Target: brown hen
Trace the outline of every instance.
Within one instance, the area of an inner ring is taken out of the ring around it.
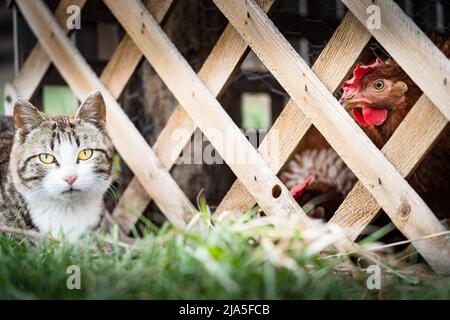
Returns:
[[[353,78],[345,82],[343,86],[344,92],[340,101],[375,144],[380,148],[387,142],[401,122],[421,95],[422,91],[417,86],[394,60],[390,58],[383,62],[379,58],[372,64],[363,66],[358,65],[353,72]],[[304,205],[314,197],[325,195],[325,200],[316,209],[311,211],[312,216],[324,218],[328,220],[338,207],[356,181],[355,177],[314,127],[307,135],[301,146],[301,151],[294,156],[283,171],[280,177],[300,204]],[[450,218],[450,128],[448,125],[441,137],[424,160],[409,179],[410,184],[423,198],[439,218]],[[450,58],[450,39],[445,41],[434,37],[433,42],[443,51],[446,56]]]
[[[341,102],[346,109],[350,111],[355,120],[362,128],[373,142],[380,148],[386,143],[422,93],[420,89],[394,60],[390,58],[383,62],[378,59],[374,64],[363,66],[357,66],[353,73],[353,78],[344,83]],[[443,133],[429,153],[409,179],[409,182],[439,218],[450,218],[450,128],[448,124]],[[444,40],[433,38],[436,44],[446,56],[450,59],[450,39]],[[405,142],[413,145],[414,141],[405,141]]]

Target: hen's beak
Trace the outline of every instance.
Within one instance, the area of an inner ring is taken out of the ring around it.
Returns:
[[[350,110],[352,109],[361,107],[359,102],[358,101],[354,101],[351,99],[346,99],[344,96],[339,99],[339,103],[346,109],[344,110]]]
[[[351,110],[357,108],[361,108],[361,105],[358,103],[347,103],[343,104],[343,105],[346,111],[347,110]]]
[[[339,102],[346,110],[350,110],[355,108],[360,107],[359,102],[360,101],[354,101],[355,95],[350,95],[352,96],[346,97],[344,93],[339,100]]]

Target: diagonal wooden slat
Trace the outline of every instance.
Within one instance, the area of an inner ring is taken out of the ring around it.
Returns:
[[[403,176],[409,175],[424,156],[445,127],[447,120],[432,104],[428,99],[422,97],[399,127],[396,133],[385,146],[382,151],[395,166]],[[352,63],[368,41],[370,34],[356,19],[352,14],[348,14],[344,19],[315,64],[312,69],[324,83],[331,92],[337,89],[345,71],[340,68],[349,69]],[[278,129],[280,151],[272,153],[270,158],[266,153],[265,140],[258,149],[270,166],[275,172],[279,172],[297,146],[297,142],[303,137],[310,125],[309,121],[290,100],[275,123],[272,129]],[[348,196],[329,223],[335,223],[347,230],[349,236],[353,241],[378,213],[380,209],[379,205],[363,185],[359,182]],[[255,201],[240,182],[236,181],[215,212],[231,211],[245,212],[249,210],[255,205]],[[403,143],[407,139],[414,141],[414,146]],[[271,138],[272,128],[267,134],[266,138]]]
[[[119,97],[132,75],[136,67],[143,56],[141,52],[135,45],[131,38],[125,34],[102,73],[100,79],[116,99]],[[24,99],[29,99],[45,74],[45,70],[49,67],[42,68],[43,65],[48,64],[50,60],[45,51],[38,42],[14,81],[14,88],[10,89],[13,97],[18,91]],[[145,0],[147,9],[152,13],[157,21],[161,23],[167,14],[174,0]],[[140,184],[137,178],[133,178],[131,185],[135,184],[138,186],[143,198],[147,199],[149,197],[147,193]],[[60,16],[66,9],[67,5],[76,3],[72,1],[62,0],[56,12],[60,11]],[[60,19],[58,20],[64,27],[64,20]],[[139,198],[134,197],[134,202],[138,202]],[[57,19],[59,14],[56,14]],[[117,208],[121,207],[118,204]],[[10,102],[13,103],[15,99]]]
[[[368,28],[368,30],[380,43],[429,98],[439,109],[446,118],[450,120],[450,61],[415,24],[402,10],[394,1],[390,0],[375,1],[369,0],[343,0],[343,2],[358,19],[361,23],[366,24],[369,16],[367,12],[369,6],[375,5],[379,10],[379,16],[381,24],[380,28]]]
[[[213,0],[223,13],[249,44],[254,51],[277,79],[304,113],[319,130],[336,151],[383,208],[397,227],[407,238],[415,240],[431,234],[443,232],[444,228],[423,201],[355,123],[280,33],[268,18],[252,0],[238,0],[230,2],[223,0]],[[413,243],[417,249],[437,273],[450,273],[450,244],[448,240],[442,237],[437,237]]]
[[[126,33],[120,42],[111,58],[108,62],[100,77],[100,79],[113,96],[118,99],[126,85],[131,77],[143,55],[139,49],[132,40]],[[146,7],[152,14],[157,22],[160,23],[164,20],[175,0],[146,0],[144,3]]]
[[[439,80],[426,63],[422,63],[423,56],[435,67],[439,68],[439,63],[434,65],[433,54],[429,52],[437,50],[429,40],[401,10],[396,4],[391,1],[381,2],[381,18],[382,26],[380,30],[375,29],[371,30],[372,34],[386,47],[395,59],[400,59],[402,66],[409,68],[409,75],[416,78],[428,73],[428,77],[432,82],[423,81],[422,85],[424,85],[429,93]],[[385,146],[382,151],[404,177],[409,176],[420,162],[445,128],[448,122],[447,118],[439,111],[427,97],[422,96]],[[350,238],[354,240],[374,218],[381,208],[368,191],[358,182],[339,208],[329,223],[335,223],[346,229]],[[367,8],[373,2],[348,1],[348,5],[351,10],[358,14],[361,21],[367,18]],[[417,59],[421,59],[420,67],[425,67],[421,71],[417,67]],[[443,75],[442,84],[444,84],[445,72],[437,72],[438,76]],[[414,145],[407,144],[403,141],[414,141]],[[436,55],[442,61],[441,53]],[[409,50],[405,50],[405,45],[410,46]],[[414,37],[409,37],[413,29]],[[448,99],[439,101],[448,103]],[[409,41],[399,41],[407,38]],[[395,32],[395,37],[390,33]],[[444,60],[448,60],[444,55]],[[419,52],[423,50],[428,52]]]
[[[446,119],[442,120],[443,115],[439,113],[436,109],[437,108],[433,107],[429,101],[426,101],[431,112],[438,112],[437,116],[438,115],[442,116],[439,118],[436,124],[432,129],[431,135],[430,133],[427,138],[419,141],[423,143],[423,148],[427,149],[431,144],[431,142],[435,140],[434,136],[435,137],[438,133],[436,133],[436,129],[438,131],[440,130],[435,128],[439,128],[440,121],[444,121],[444,126],[446,122]],[[412,114],[416,116],[416,117],[420,116],[420,113],[414,114],[413,112],[417,108],[417,104],[413,110],[412,110],[410,114]],[[120,73],[120,68],[114,68],[111,70],[115,70],[116,71],[112,73]],[[299,107],[292,103],[287,106],[292,106],[290,107],[294,109]],[[111,81],[109,85],[113,86],[115,82],[114,83],[112,76],[109,80]],[[308,122],[304,123],[309,127],[310,123],[303,115],[303,118]],[[408,165],[408,162],[403,159],[399,160],[404,162],[401,162],[406,164],[404,165]],[[418,159],[414,162],[410,162],[413,163],[412,166],[420,161],[420,159]],[[139,56],[138,50],[134,52],[136,53],[136,56]],[[265,151],[266,150],[260,150],[264,155]],[[413,124],[414,122],[415,121],[411,120],[410,124]],[[120,64],[117,64],[116,67],[120,67]],[[366,192],[370,197],[370,193],[366,191]],[[399,127],[399,131],[401,131],[401,127]],[[129,41],[130,45],[133,42]],[[118,51],[120,55],[120,50],[118,50]],[[122,51],[125,53],[126,51],[127,50]],[[294,139],[293,141],[290,143],[294,143]],[[423,151],[424,154],[427,151]],[[420,154],[419,152],[419,157],[421,157]],[[125,45],[124,49],[127,47]],[[405,134],[406,131],[402,133]],[[139,57],[138,61],[141,58]],[[120,88],[120,84],[118,87]],[[119,91],[122,89],[118,89]],[[270,163],[269,159],[268,162]],[[124,78],[127,79],[127,77]],[[422,97],[422,98],[426,99],[423,97]],[[407,119],[404,120],[407,121]],[[389,153],[385,154],[388,155],[388,154]],[[277,161],[276,158],[275,161]],[[134,66],[133,69],[134,71]],[[127,81],[126,79],[125,82]],[[422,116],[424,115],[423,113]]]
[[[287,189],[275,175],[245,137],[236,126],[228,115],[171,42],[153,18],[145,9],[139,1],[129,1],[105,0],[105,2],[115,16],[142,51],[147,59],[192,119],[235,173],[246,186],[266,213],[280,215],[297,214],[302,225],[306,227],[310,221],[289,193]],[[237,161],[238,156],[243,153],[246,157],[245,161]]]
[[[367,31],[356,19],[352,14],[347,14],[318,58],[312,69],[323,82],[328,89],[333,92],[337,90],[349,71],[356,63],[361,53],[369,41],[371,36]],[[281,114],[267,134],[260,146],[258,150],[274,172],[279,173],[296,149],[301,140],[311,127],[312,125],[308,118],[303,113],[291,99],[284,108]],[[236,180],[218,207],[215,213],[220,213],[224,211],[239,212],[246,212],[252,208],[255,204],[255,200],[248,192],[239,180]],[[272,139],[278,139],[278,150],[274,150]]]
[[[248,45],[231,25],[228,25],[218,40],[204,64],[198,73],[199,77],[209,89],[211,93],[217,96],[227,85],[235,70],[247,52]],[[186,112],[181,105],[178,105],[169,119],[153,146],[155,153],[167,170],[171,169],[184,146],[189,142],[192,135],[197,127]],[[138,180],[134,178],[127,187],[120,200],[113,212],[113,216],[120,224],[125,231],[130,231],[138,219],[138,215],[143,212],[151,200],[151,198],[145,191],[140,184]],[[264,11],[268,12],[273,6],[275,0],[260,0],[259,4]],[[174,144],[173,137],[176,132],[182,132],[184,133]]]
[[[126,34],[117,46],[116,50],[103,71],[100,78],[105,85],[117,100],[134,71],[142,56],[141,52],[134,44],[130,37]],[[48,67],[51,63],[50,59],[39,41],[32,50],[26,61],[21,69],[14,79],[13,84],[14,95],[27,99],[31,97],[42,80]],[[170,8],[174,0],[147,0],[145,5],[159,23],[164,19]],[[81,9],[87,0],[62,0],[55,12],[55,16],[63,29],[67,31],[65,23],[66,15],[66,9],[68,5],[78,5]],[[12,114],[12,110],[15,99],[11,99],[8,114]]]
[[[184,228],[188,219],[195,209],[167,171],[163,167],[152,150],[122,110],[112,95],[98,78],[66,36],[46,6],[40,1],[17,0],[16,2],[41,44],[56,67],[75,93],[81,99],[94,89],[101,90],[107,106],[107,128],[115,146],[125,161],[139,179],[148,193],[152,195],[159,207],[172,223],[177,227]]]
[[[51,62],[42,46],[38,42],[30,53],[22,67],[15,77],[13,83],[5,89],[4,109],[6,115],[12,115],[15,101],[18,96],[28,99],[32,96],[49,67]],[[57,20],[61,25],[65,32],[69,31],[65,23],[67,18],[66,9],[69,5],[78,5],[82,10],[87,0],[61,0],[55,12],[55,16]]]
[[[413,107],[392,136],[382,149],[382,151],[402,175],[406,177],[410,175],[424,157],[446,127],[448,123],[447,119],[433,104],[424,94]],[[330,221],[343,227],[350,238],[354,241],[368,224],[374,219],[381,208],[366,188],[359,181],[340,206]],[[411,141],[414,143],[405,143],[405,141]]]

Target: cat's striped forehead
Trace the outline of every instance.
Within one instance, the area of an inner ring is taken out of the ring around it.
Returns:
[[[47,152],[54,151],[58,146],[67,141],[79,148],[99,148],[107,150],[112,155],[113,149],[111,141],[104,130],[98,127],[93,123],[79,119],[73,116],[54,116],[48,118],[37,127],[32,129],[20,137],[19,144],[27,147],[28,151],[33,153],[38,152]]]
[[[77,145],[77,147],[80,147],[80,139],[88,140],[89,136],[96,135],[98,134],[98,130],[92,127],[90,128],[85,128],[81,129],[81,124],[79,120],[75,120],[74,118],[65,116],[56,116],[50,118],[48,122],[51,130],[50,147],[53,151],[56,144],[61,144],[62,141],[70,141]]]
[[[74,117],[72,116],[52,116],[54,117],[50,117],[48,121],[49,121],[53,130],[59,130],[64,131],[67,129],[71,129],[76,125],[72,122],[74,121]]]

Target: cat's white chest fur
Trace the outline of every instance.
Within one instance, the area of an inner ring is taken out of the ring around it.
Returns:
[[[90,93],[81,105],[75,115],[51,117],[44,114],[26,100],[18,98],[14,108],[14,121],[16,130],[8,164],[9,172],[15,189],[25,200],[25,205],[18,196],[13,206],[20,210],[26,205],[32,222],[41,233],[49,233],[57,238],[62,234],[70,241],[74,241],[81,235],[99,223],[103,209],[103,197],[111,182],[112,162],[114,151],[113,144],[107,133],[106,126],[106,106],[100,91]]]
[[[46,201],[32,201],[32,205],[29,208],[32,221],[35,226],[43,233],[48,233],[55,237],[60,237],[62,233],[65,238],[71,241],[75,241],[90,228],[94,227],[99,223],[101,215],[103,209],[102,202],[98,203],[91,201],[86,201],[84,204],[82,200],[75,203],[59,202],[54,202],[50,203]]]

